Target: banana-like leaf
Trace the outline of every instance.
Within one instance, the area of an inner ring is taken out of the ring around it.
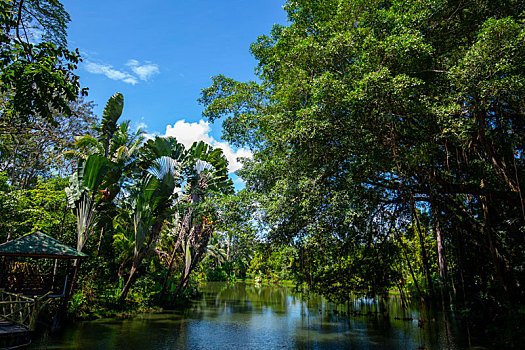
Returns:
[[[180,163],[176,160],[170,157],[166,156],[162,156],[154,161],[152,165],[148,170],[149,173],[160,179],[170,175],[176,177],[180,176]]]
[[[89,228],[93,222],[94,214],[94,209],[93,202],[91,198],[86,191],[82,196],[80,201],[77,201],[77,240],[77,250],[82,251],[84,246],[87,241],[89,234]]]
[[[140,150],[140,156],[139,167],[145,170],[151,167],[152,164],[155,160],[164,156],[169,157],[181,163],[183,162],[186,157],[186,152],[184,146],[173,137],[156,137],[155,139],[149,140],[144,144]]]
[[[85,160],[79,160],[78,169],[77,173],[79,182],[85,187],[91,191],[98,190],[106,174],[110,169],[111,165],[108,159],[100,155],[91,155]]]
[[[68,201],[68,203],[72,209],[76,207],[76,203],[81,197],[84,190],[83,187],[82,189],[78,180],[78,175],[79,174],[75,173],[70,176],[70,183],[69,187],[66,187],[65,190]]]
[[[61,153],[61,157],[62,156],[66,159],[70,159],[68,160],[75,159],[87,159],[88,155],[79,151],[73,150],[69,150]]]
[[[206,143],[202,141],[197,141],[199,142],[194,142],[190,148],[189,152],[194,158],[201,159],[207,155],[208,151],[211,147]]]
[[[114,133],[117,129],[117,122],[120,117],[122,113],[124,101],[123,95],[121,93],[117,93],[110,97],[105,107],[102,115],[101,126],[101,130],[102,134],[101,137],[105,140],[111,138]]]
[[[228,176],[228,162],[223,153],[222,149],[218,148],[213,149],[207,144],[202,141],[194,142],[188,151],[188,158],[192,159],[193,164],[197,165],[199,161],[203,161],[213,166],[213,169],[209,168],[206,170],[210,170],[206,174],[206,178],[208,182],[208,188],[215,191],[220,191],[226,193],[233,193],[233,183]],[[196,174],[199,175],[200,171],[197,169]],[[194,185],[197,179],[196,177],[193,181]]]
[[[95,217],[96,205],[92,198],[92,193],[98,190],[104,178],[105,174],[109,171],[111,164],[105,157],[97,155],[92,155],[85,159],[80,159],[78,163],[77,171],[70,176],[70,184],[65,190],[69,205],[72,207],[77,218],[77,250],[82,250],[89,236],[89,230]]]
[[[210,171],[214,169],[213,165],[206,161],[200,160],[202,159],[197,159],[194,166],[195,171],[199,174],[202,172],[206,171]]]
[[[91,149],[97,151],[94,153],[103,153],[103,147],[97,139],[91,135],[87,134],[86,135],[80,136],[75,137],[75,146],[76,146],[81,149],[87,150]]]
[[[143,130],[138,130],[134,133],[131,133],[129,120],[125,120],[119,125],[117,130],[113,135],[109,147],[108,156],[114,163],[127,162],[131,156],[135,154],[144,141],[145,137],[143,136],[144,132]]]

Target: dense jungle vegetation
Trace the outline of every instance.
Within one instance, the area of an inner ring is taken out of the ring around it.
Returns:
[[[248,279],[298,283],[337,302],[344,302],[352,295],[382,295],[394,291],[404,298],[416,297],[427,302],[439,302],[482,326],[498,324],[512,333],[525,317],[525,199],[521,189],[525,182],[525,5],[519,1],[446,1],[290,0],[285,6],[290,23],[260,37],[251,45],[259,81],[241,82],[217,74],[199,98],[207,120],[222,122],[225,141],[250,148],[254,154],[237,173],[247,183],[244,190],[234,193],[223,152],[198,141],[189,150],[172,138],[147,139],[121,116],[125,97],[118,93],[109,99],[101,117],[95,116],[75,73],[80,55],[65,48],[68,15],[58,1],[2,1],[0,156],[0,243],[38,230],[69,243],[90,256],[78,269],[70,311],[85,315],[119,307],[142,308],[171,304],[195,292],[195,281]],[[37,44],[25,38],[26,25],[38,23],[44,34]]]

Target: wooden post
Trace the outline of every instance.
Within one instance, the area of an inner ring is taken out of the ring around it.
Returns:
[[[29,317],[30,317],[29,328],[30,331],[34,331],[36,327],[36,324],[40,310],[40,302],[39,298],[35,296],[34,299],[33,309],[32,310]]]

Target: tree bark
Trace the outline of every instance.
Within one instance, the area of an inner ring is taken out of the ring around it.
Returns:
[[[130,271],[130,274],[126,283],[120,294],[119,301],[121,302],[125,300],[132,284],[135,273],[144,258],[151,248],[152,249],[156,244],[156,240],[161,229],[163,224],[163,220],[159,221],[161,222],[157,222],[153,225],[148,243],[143,251],[137,253],[134,258],[132,267]]]
[[[97,257],[100,257],[101,250],[101,246],[104,234],[105,228],[105,226],[104,225],[101,229],[101,230],[98,243],[97,253]]]
[[[132,284],[135,273],[137,268],[135,264],[133,264],[132,268],[131,266],[130,274],[125,285],[122,290],[119,298],[119,302],[121,302],[125,300],[130,289]]]
[[[442,302],[448,304],[449,299],[448,290],[448,280],[447,267],[442,234],[441,228],[438,220],[436,220],[435,231],[436,229],[436,241],[438,257],[438,261],[440,280],[440,289],[442,300]]]
[[[172,253],[165,278],[164,278],[161,290],[159,295],[159,299],[162,299],[163,295],[164,295],[167,284],[167,282],[169,278],[175,257],[177,251],[181,241],[178,239]]]

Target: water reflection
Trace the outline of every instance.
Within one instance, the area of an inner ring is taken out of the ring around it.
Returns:
[[[104,320],[78,323],[60,334],[50,336],[34,345],[35,349],[276,349],[468,349],[468,341],[461,331],[460,325],[441,311],[425,308],[413,303],[403,310],[400,300],[392,296],[389,300],[369,299],[356,299],[346,305],[336,306],[315,295],[310,295],[306,298],[294,293],[293,289],[279,286],[260,286],[245,284],[209,283],[200,287],[204,296],[184,310],[146,315],[129,320]]]

